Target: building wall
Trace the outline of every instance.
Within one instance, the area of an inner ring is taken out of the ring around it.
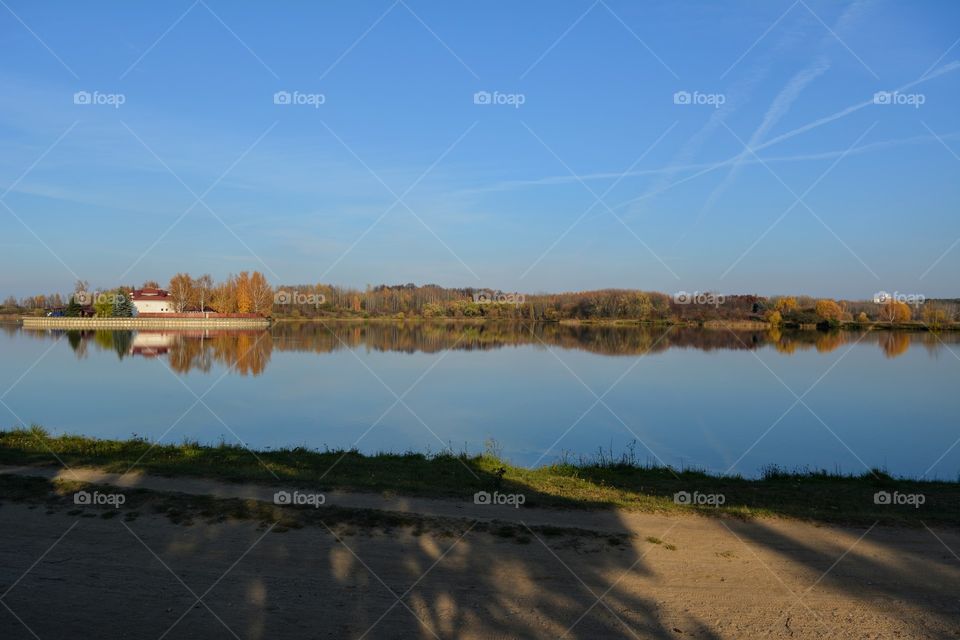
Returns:
[[[172,313],[174,310],[173,304],[167,299],[159,299],[155,300],[134,300],[133,303],[138,313]]]
[[[90,318],[44,317],[22,317],[22,323],[25,328],[62,330],[71,329],[210,329],[218,328],[261,329],[271,326],[268,318],[233,318],[229,317],[191,318],[175,317],[165,318]]]

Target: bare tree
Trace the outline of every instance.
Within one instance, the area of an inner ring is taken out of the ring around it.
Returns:
[[[210,298],[211,292],[213,288],[213,277],[209,274],[204,274],[193,280],[192,284],[196,301],[201,312],[205,311],[205,308]]]
[[[252,308],[253,312],[263,315],[269,315],[272,308],[273,299],[273,292],[265,277],[259,271],[254,271],[251,276],[249,281],[249,285]]]
[[[181,313],[185,311],[193,298],[193,293],[192,280],[188,274],[184,273],[178,273],[170,280],[170,293],[176,312]]]

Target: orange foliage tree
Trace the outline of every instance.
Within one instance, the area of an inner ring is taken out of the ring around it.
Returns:
[[[911,320],[912,314],[910,307],[905,302],[894,300],[889,300],[881,306],[880,313],[881,320],[888,322],[907,322]]]
[[[243,271],[235,277],[236,299],[236,311],[239,313],[251,313],[254,307],[252,287],[249,272]]]
[[[816,302],[815,307],[816,314],[823,319],[829,321],[840,321],[843,316],[843,309],[835,301],[828,299],[821,299]]]

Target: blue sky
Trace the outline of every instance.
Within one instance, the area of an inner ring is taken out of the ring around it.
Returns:
[[[411,282],[537,292],[612,287],[869,298],[878,290],[956,297],[960,258],[960,5],[950,1],[590,2],[249,2],[81,3],[4,1],[0,7],[0,132],[0,294],[69,291],[76,275],[100,286],[166,279],[178,270],[215,275],[260,268],[273,283],[330,282],[348,285]],[[274,94],[283,90],[306,104],[274,104]],[[86,92],[102,104],[74,104],[76,92]],[[475,103],[477,92],[489,92],[492,104]]]

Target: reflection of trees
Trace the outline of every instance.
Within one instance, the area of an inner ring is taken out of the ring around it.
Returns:
[[[905,333],[889,332],[885,332],[880,339],[880,344],[887,358],[895,358],[907,351],[910,345],[910,335]]]
[[[572,325],[555,323],[475,322],[440,321],[434,322],[330,322],[281,322],[266,330],[239,331],[229,330],[155,331],[53,331],[20,329],[21,334],[41,338],[64,336],[78,358],[86,357],[90,345],[101,351],[113,351],[122,358],[129,354],[144,357],[166,356],[172,370],[182,373],[194,370],[208,372],[215,362],[234,368],[242,375],[258,375],[265,370],[274,351],[328,353],[346,348],[363,348],[380,352],[435,353],[446,350],[489,350],[512,346],[529,346],[582,350],[597,354],[635,356],[677,348],[703,350],[753,350],[769,346],[784,355],[812,349],[824,354],[853,343],[876,344],[887,357],[896,357],[907,351],[912,344],[921,345],[933,354],[960,341],[959,332],[839,331],[826,332],[782,329],[777,326],[766,331],[647,325]]]
[[[272,338],[268,330],[238,331],[193,332],[175,333],[173,343],[169,350],[169,361],[171,369],[183,373],[195,369],[206,372],[210,370],[213,363],[218,362],[236,370],[241,375],[259,375],[265,370],[272,351]]]
[[[147,357],[167,356],[170,368],[179,373],[184,373],[194,370],[208,372],[216,361],[234,369],[242,375],[258,375],[265,370],[273,347],[273,339],[268,330],[244,331],[172,331],[144,332],[103,330],[89,331],[71,330],[65,332],[68,343],[78,358],[85,358],[91,345],[100,351],[114,351],[120,359],[132,355]],[[51,336],[54,332],[23,330],[26,335]],[[145,346],[136,344],[141,339],[149,345]]]
[[[508,346],[531,345],[585,350],[606,355],[636,355],[648,352],[661,352],[671,347],[694,348],[703,350],[726,349],[753,349],[767,341],[761,332],[745,331],[706,330],[684,327],[638,326],[563,325],[555,323],[489,323],[437,322],[396,323],[375,322],[368,323],[280,323],[271,330],[275,348],[282,351],[303,351],[328,352],[346,347],[355,348],[362,346],[376,351],[437,352],[453,348],[459,350],[486,350]]]
[[[820,353],[828,353],[833,351],[850,340],[852,334],[844,332],[828,332],[820,335],[816,341],[816,350]]]

